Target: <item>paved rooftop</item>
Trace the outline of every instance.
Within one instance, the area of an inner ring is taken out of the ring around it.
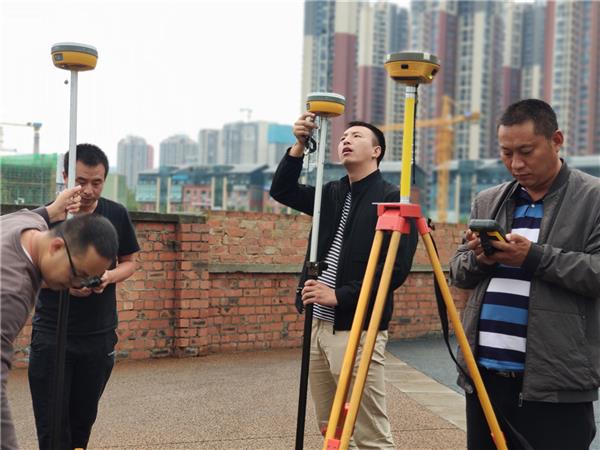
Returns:
[[[287,450],[294,449],[300,365],[300,349],[215,355],[205,357],[184,359],[166,359],[118,363],[100,405],[99,416],[92,434],[89,449],[164,449],[259,450],[276,449]],[[407,449],[456,450],[465,448],[464,417],[464,399],[460,394],[437,382],[388,353],[386,370],[388,410],[398,450]],[[14,370],[9,377],[8,391],[20,444],[23,449],[37,449],[26,370]],[[305,439],[305,449],[321,449],[323,441],[318,431],[309,395]]]

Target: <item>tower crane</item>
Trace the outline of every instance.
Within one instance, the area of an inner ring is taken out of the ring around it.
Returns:
[[[436,136],[436,163],[439,168],[438,173],[438,189],[437,202],[438,222],[445,222],[447,219],[448,201],[449,173],[448,163],[452,158],[453,138],[454,134],[453,125],[463,122],[477,121],[481,117],[479,112],[466,113],[452,116],[452,110],[453,100],[445,94],[442,99],[442,111],[439,117],[428,119],[416,120],[415,128],[433,128],[438,129]],[[383,125],[379,127],[383,132],[403,130],[403,123]]]
[[[40,134],[39,132],[43,124],[38,122],[16,123],[4,122],[0,122],[0,151],[3,147],[3,126],[19,126],[32,127],[34,132],[33,153],[35,154],[39,154],[39,150]]]

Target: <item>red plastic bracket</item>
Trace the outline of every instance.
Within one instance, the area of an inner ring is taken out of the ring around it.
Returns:
[[[340,446],[340,440],[336,439],[330,439],[328,440],[327,441],[327,445],[326,449],[329,450],[339,450]]]
[[[386,231],[398,231],[404,234],[410,234],[410,224],[405,220],[408,218],[413,218],[417,219],[417,224],[418,230],[421,235],[431,232],[422,214],[420,205],[407,203],[377,203],[378,220],[376,229]]]

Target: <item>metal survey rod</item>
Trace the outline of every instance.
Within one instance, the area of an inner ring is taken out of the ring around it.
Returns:
[[[75,187],[76,171],[77,101],[78,83],[78,71],[94,70],[97,62],[98,53],[95,47],[86,44],[72,43],[59,43],[52,46],[51,52],[53,64],[58,68],[69,70],[71,74],[70,89],[69,153],[67,189]],[[54,374],[53,402],[54,410],[51,419],[51,441],[53,450],[60,450],[60,441],[63,416],[65,363],[69,305],[69,290],[64,290],[60,293],[58,309],[58,319],[56,333],[56,364]],[[71,217],[69,213],[67,220]]]
[[[310,248],[309,259],[306,269],[309,278],[316,279],[324,269],[323,263],[318,261],[318,243],[321,209],[322,192],[327,134],[328,118],[341,115],[345,108],[345,98],[339,94],[331,93],[317,93],[310,93],[307,98],[307,110],[315,114],[319,119],[319,128],[317,154],[317,165]],[[313,304],[305,306],[305,316],[303,338],[303,346],[298,407],[295,450],[303,450],[308,385],[309,367],[313,313]]]

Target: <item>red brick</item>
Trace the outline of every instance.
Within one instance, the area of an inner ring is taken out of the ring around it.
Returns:
[[[296,264],[299,271],[305,254],[310,217],[220,211],[206,213],[206,223],[181,224],[167,223],[135,223],[142,250],[138,256],[139,270],[117,289],[120,343],[118,348],[129,351],[127,358],[147,358],[166,355],[193,356],[215,352],[301,346],[304,317],[297,314],[293,305],[297,274],[241,273],[210,273],[201,265],[208,263],[253,264]],[[411,274],[404,285],[394,294],[395,314],[390,325],[390,338],[415,337],[439,332],[440,328],[433,292],[432,275],[426,272]],[[446,263],[461,238],[464,225],[443,226],[435,233],[439,238],[442,264]],[[29,344],[31,329],[29,323],[15,342],[16,365],[21,366],[26,362],[25,347]],[[464,307],[468,293],[452,287],[451,292],[459,311]],[[419,264],[430,265],[421,242],[415,260]]]

